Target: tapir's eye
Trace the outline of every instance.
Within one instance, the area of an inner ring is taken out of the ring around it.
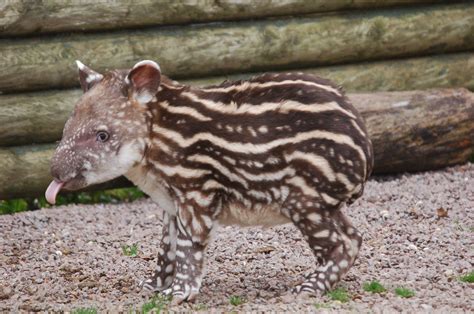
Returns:
[[[109,138],[109,134],[105,131],[98,131],[96,134],[96,140],[100,142],[106,142]]]

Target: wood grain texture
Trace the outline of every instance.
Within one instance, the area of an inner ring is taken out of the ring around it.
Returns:
[[[441,90],[394,92],[367,94],[354,94],[350,95],[351,100],[361,112],[366,121],[370,137],[373,143],[375,160],[375,173],[393,173],[430,170],[466,162],[474,154],[474,94],[464,89],[455,89],[453,90]]]
[[[164,73],[177,79],[203,76],[229,74],[240,72],[271,70],[335,64],[356,61],[420,55],[474,49],[474,2],[460,5],[444,5],[350,13],[294,19],[220,23],[163,28],[154,28],[149,30],[80,35],[64,35],[41,39],[3,40],[0,44],[0,91],[7,92],[77,86],[75,60],[79,59],[99,71],[109,68],[130,67],[141,59],[151,59],[159,62]]]
[[[341,85],[348,91],[384,91],[422,89],[441,87],[464,87],[474,90],[474,53],[454,54],[421,58],[374,62],[351,65],[304,69],[304,72],[315,74],[329,79]],[[79,90],[56,90],[44,92],[37,92],[18,94],[0,95],[0,146],[15,146],[36,143],[49,143],[60,139],[64,124],[70,114],[75,103],[83,92]],[[256,74],[247,74],[191,80],[185,80],[184,83],[201,86],[219,83],[226,79],[244,79]]]
[[[474,94],[464,89],[415,91],[405,92],[388,92],[368,94],[349,94],[349,98],[364,117],[373,143],[375,156],[375,173],[389,173],[428,170],[466,162],[474,152]],[[55,146],[45,144],[20,147],[0,148],[0,199],[28,196],[42,195],[51,179],[49,172],[49,162]]]
[[[0,36],[8,36],[57,32],[84,31],[130,28],[158,25],[176,24],[247,19],[287,15],[294,15],[342,10],[384,7],[403,5],[435,3],[444,1],[422,0],[388,0],[384,1],[372,0],[337,0],[329,1],[285,0],[233,1],[229,0],[213,1],[164,1],[142,0],[131,1],[127,0],[102,1],[92,0],[76,0],[68,1],[58,0],[38,1],[11,0],[0,3]]]

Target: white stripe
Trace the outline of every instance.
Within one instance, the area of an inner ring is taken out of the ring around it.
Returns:
[[[192,241],[191,241],[187,239],[182,239],[178,237],[177,240],[177,245],[181,247],[191,247],[192,245]]]
[[[239,90],[255,88],[263,88],[284,85],[292,84],[297,85],[302,84],[304,85],[317,87],[335,94],[339,96],[342,96],[340,92],[336,89],[328,85],[318,84],[318,83],[302,80],[285,80],[283,81],[277,81],[279,82],[272,81],[263,83],[255,82],[248,82],[248,81],[238,85],[231,85],[227,87],[223,87],[203,88],[202,90],[206,92],[228,92],[234,90]]]
[[[295,159],[299,159],[304,160],[308,162],[316,168],[320,170],[323,175],[330,181],[335,181],[337,180],[345,185],[347,190],[351,192],[355,185],[351,183],[349,179],[345,175],[340,173],[336,173],[332,168],[328,161],[323,157],[315,154],[299,152],[300,151],[296,151],[291,154],[285,155],[285,159],[289,162]]]
[[[316,168],[320,170],[325,177],[330,181],[335,181],[336,177],[334,172],[328,161],[324,157],[314,154],[308,153],[304,153],[299,151],[295,151],[291,154],[285,155],[286,162],[289,162],[295,159],[300,159],[308,162]]]
[[[212,193],[206,196],[199,192],[195,191],[193,191],[186,193],[187,200],[188,199],[194,199],[197,204],[202,207],[206,207],[210,205],[212,202],[214,198],[214,193]]]
[[[254,190],[250,190],[246,191],[247,194],[254,197],[255,198],[263,200],[267,200],[268,202],[268,197],[266,193],[260,191]],[[271,201],[271,196],[270,199]]]
[[[159,139],[159,138],[156,137],[152,139],[152,144],[160,150],[161,150],[168,154],[172,154],[172,150],[169,146]]]
[[[237,115],[238,114],[250,114],[257,115],[265,112],[272,111],[287,113],[292,110],[297,111],[317,113],[328,111],[338,111],[348,116],[353,119],[357,118],[350,112],[344,109],[336,102],[331,102],[319,104],[305,104],[292,100],[288,100],[281,102],[268,102],[256,105],[245,103],[239,106],[234,102],[226,103],[213,101],[208,99],[200,98],[195,94],[190,92],[185,92],[181,95],[192,101],[197,102],[205,106],[206,108],[220,113]]]
[[[208,164],[212,166],[222,174],[228,178],[229,178],[229,180],[241,183],[245,188],[248,188],[248,183],[243,179],[239,176],[234,173],[218,161],[208,156],[197,154],[189,157],[188,158],[189,161],[199,162]]]
[[[159,103],[160,106],[166,110],[171,113],[181,114],[190,116],[198,120],[203,121],[208,121],[213,120],[209,117],[205,116],[193,108],[185,106],[171,106],[168,101],[164,101]]]
[[[236,168],[235,167],[235,171],[242,175],[245,178],[252,181],[271,181],[280,180],[286,176],[291,176],[295,174],[295,170],[292,168],[288,168],[288,167],[281,170],[274,172],[265,172],[261,174],[256,175],[248,172],[242,169]]]
[[[295,186],[299,188],[303,193],[303,194],[315,197],[319,197],[319,193],[314,189],[308,186],[306,182],[302,177],[296,176],[294,177],[286,180],[286,182]]]
[[[229,142],[223,138],[217,136],[211,133],[204,132],[195,134],[192,138],[184,138],[180,133],[161,127],[157,125],[153,125],[153,131],[159,133],[164,136],[173,141],[182,147],[188,147],[199,141],[205,140],[209,141],[213,144],[234,152],[250,154],[260,154],[276,147],[291,143],[295,143],[311,139],[325,139],[333,141],[339,144],[347,145],[358,152],[363,163],[367,161],[364,153],[360,147],[347,135],[320,130],[316,130],[305,132],[301,132],[293,137],[277,139],[266,143],[260,144],[233,142]]]
[[[223,185],[216,181],[211,179],[205,182],[202,188],[205,192],[205,190],[216,189],[222,189],[227,190],[227,188],[223,186]]]
[[[321,193],[321,196],[325,202],[332,205],[336,205],[340,203],[340,201],[332,197],[325,193]]]
[[[206,170],[195,169],[189,168],[185,168],[179,165],[173,166],[169,166],[161,164],[153,160],[152,164],[166,175],[171,177],[177,175],[183,178],[198,178],[205,175],[210,173],[210,171]]]
[[[208,229],[212,229],[211,228],[213,225],[213,220],[208,216],[206,215],[202,215],[200,216],[204,223]]]
[[[363,131],[354,120],[351,120],[351,122],[354,128],[359,132],[361,136],[366,137],[366,135]]]

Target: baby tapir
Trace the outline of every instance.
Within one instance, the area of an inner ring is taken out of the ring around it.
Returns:
[[[51,172],[54,179],[46,193],[47,200],[53,204],[60,189],[75,190],[124,175],[152,198],[164,211],[162,240],[158,252],[158,263],[154,274],[142,283],[144,287],[172,294],[176,302],[193,299],[198,294],[203,276],[204,253],[212,230],[219,224],[259,225],[266,226],[291,222],[299,229],[314,253],[319,265],[293,292],[308,292],[312,294],[330,289],[352,265],[358,253],[362,238],[340,210],[344,203],[350,203],[360,196],[373,164],[373,150],[362,118],[340,89],[329,81],[312,75],[300,73],[264,74],[245,81],[225,82],[220,85],[200,88],[180,84],[162,75],[158,64],[152,61],[141,61],[130,70],[114,70],[101,75],[77,61],[80,82],[84,92],[65,126],[63,136],[52,160]]]

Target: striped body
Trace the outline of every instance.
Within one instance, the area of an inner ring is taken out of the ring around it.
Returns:
[[[177,197],[183,208],[183,217],[197,232],[208,219],[216,219],[224,223],[237,223],[245,225],[270,225],[289,221],[290,214],[285,207],[285,202],[290,202],[302,195],[324,207],[338,208],[342,203],[358,198],[372,166],[372,150],[364,125],[358,113],[340,90],[326,80],[305,74],[266,74],[247,81],[227,82],[220,85],[201,89],[175,84],[171,81],[163,82],[152,107],[152,127],[149,147],[141,167],[155,175],[173,197]],[[194,210],[196,206],[200,207],[213,208],[214,212],[199,213]],[[140,184],[133,175],[135,168],[130,178]],[[144,187],[152,196],[154,191]],[[262,213],[272,216],[267,218]]]
[[[344,203],[349,204],[362,194],[364,185],[373,167],[372,147],[361,117],[339,88],[327,80],[301,73],[265,74],[246,81],[225,82],[217,86],[198,88],[178,84],[161,75],[161,70],[155,62],[147,60],[138,63],[130,70],[118,70],[100,74],[78,62],[80,82],[85,93],[76,105],[73,114],[66,124],[61,142],[54,155],[51,170],[54,180],[46,192],[47,198],[53,202],[59,189],[77,189],[125,175],[163,208],[162,241],[158,249],[157,266],[152,277],[142,282],[143,287],[172,294],[176,303],[197,297],[202,281],[205,251],[212,231],[220,224],[256,225],[267,226],[291,222],[299,229],[317,258],[319,266],[303,283],[294,288],[294,292],[322,292],[332,288],[349,269],[357,256],[363,238],[339,210]]]

